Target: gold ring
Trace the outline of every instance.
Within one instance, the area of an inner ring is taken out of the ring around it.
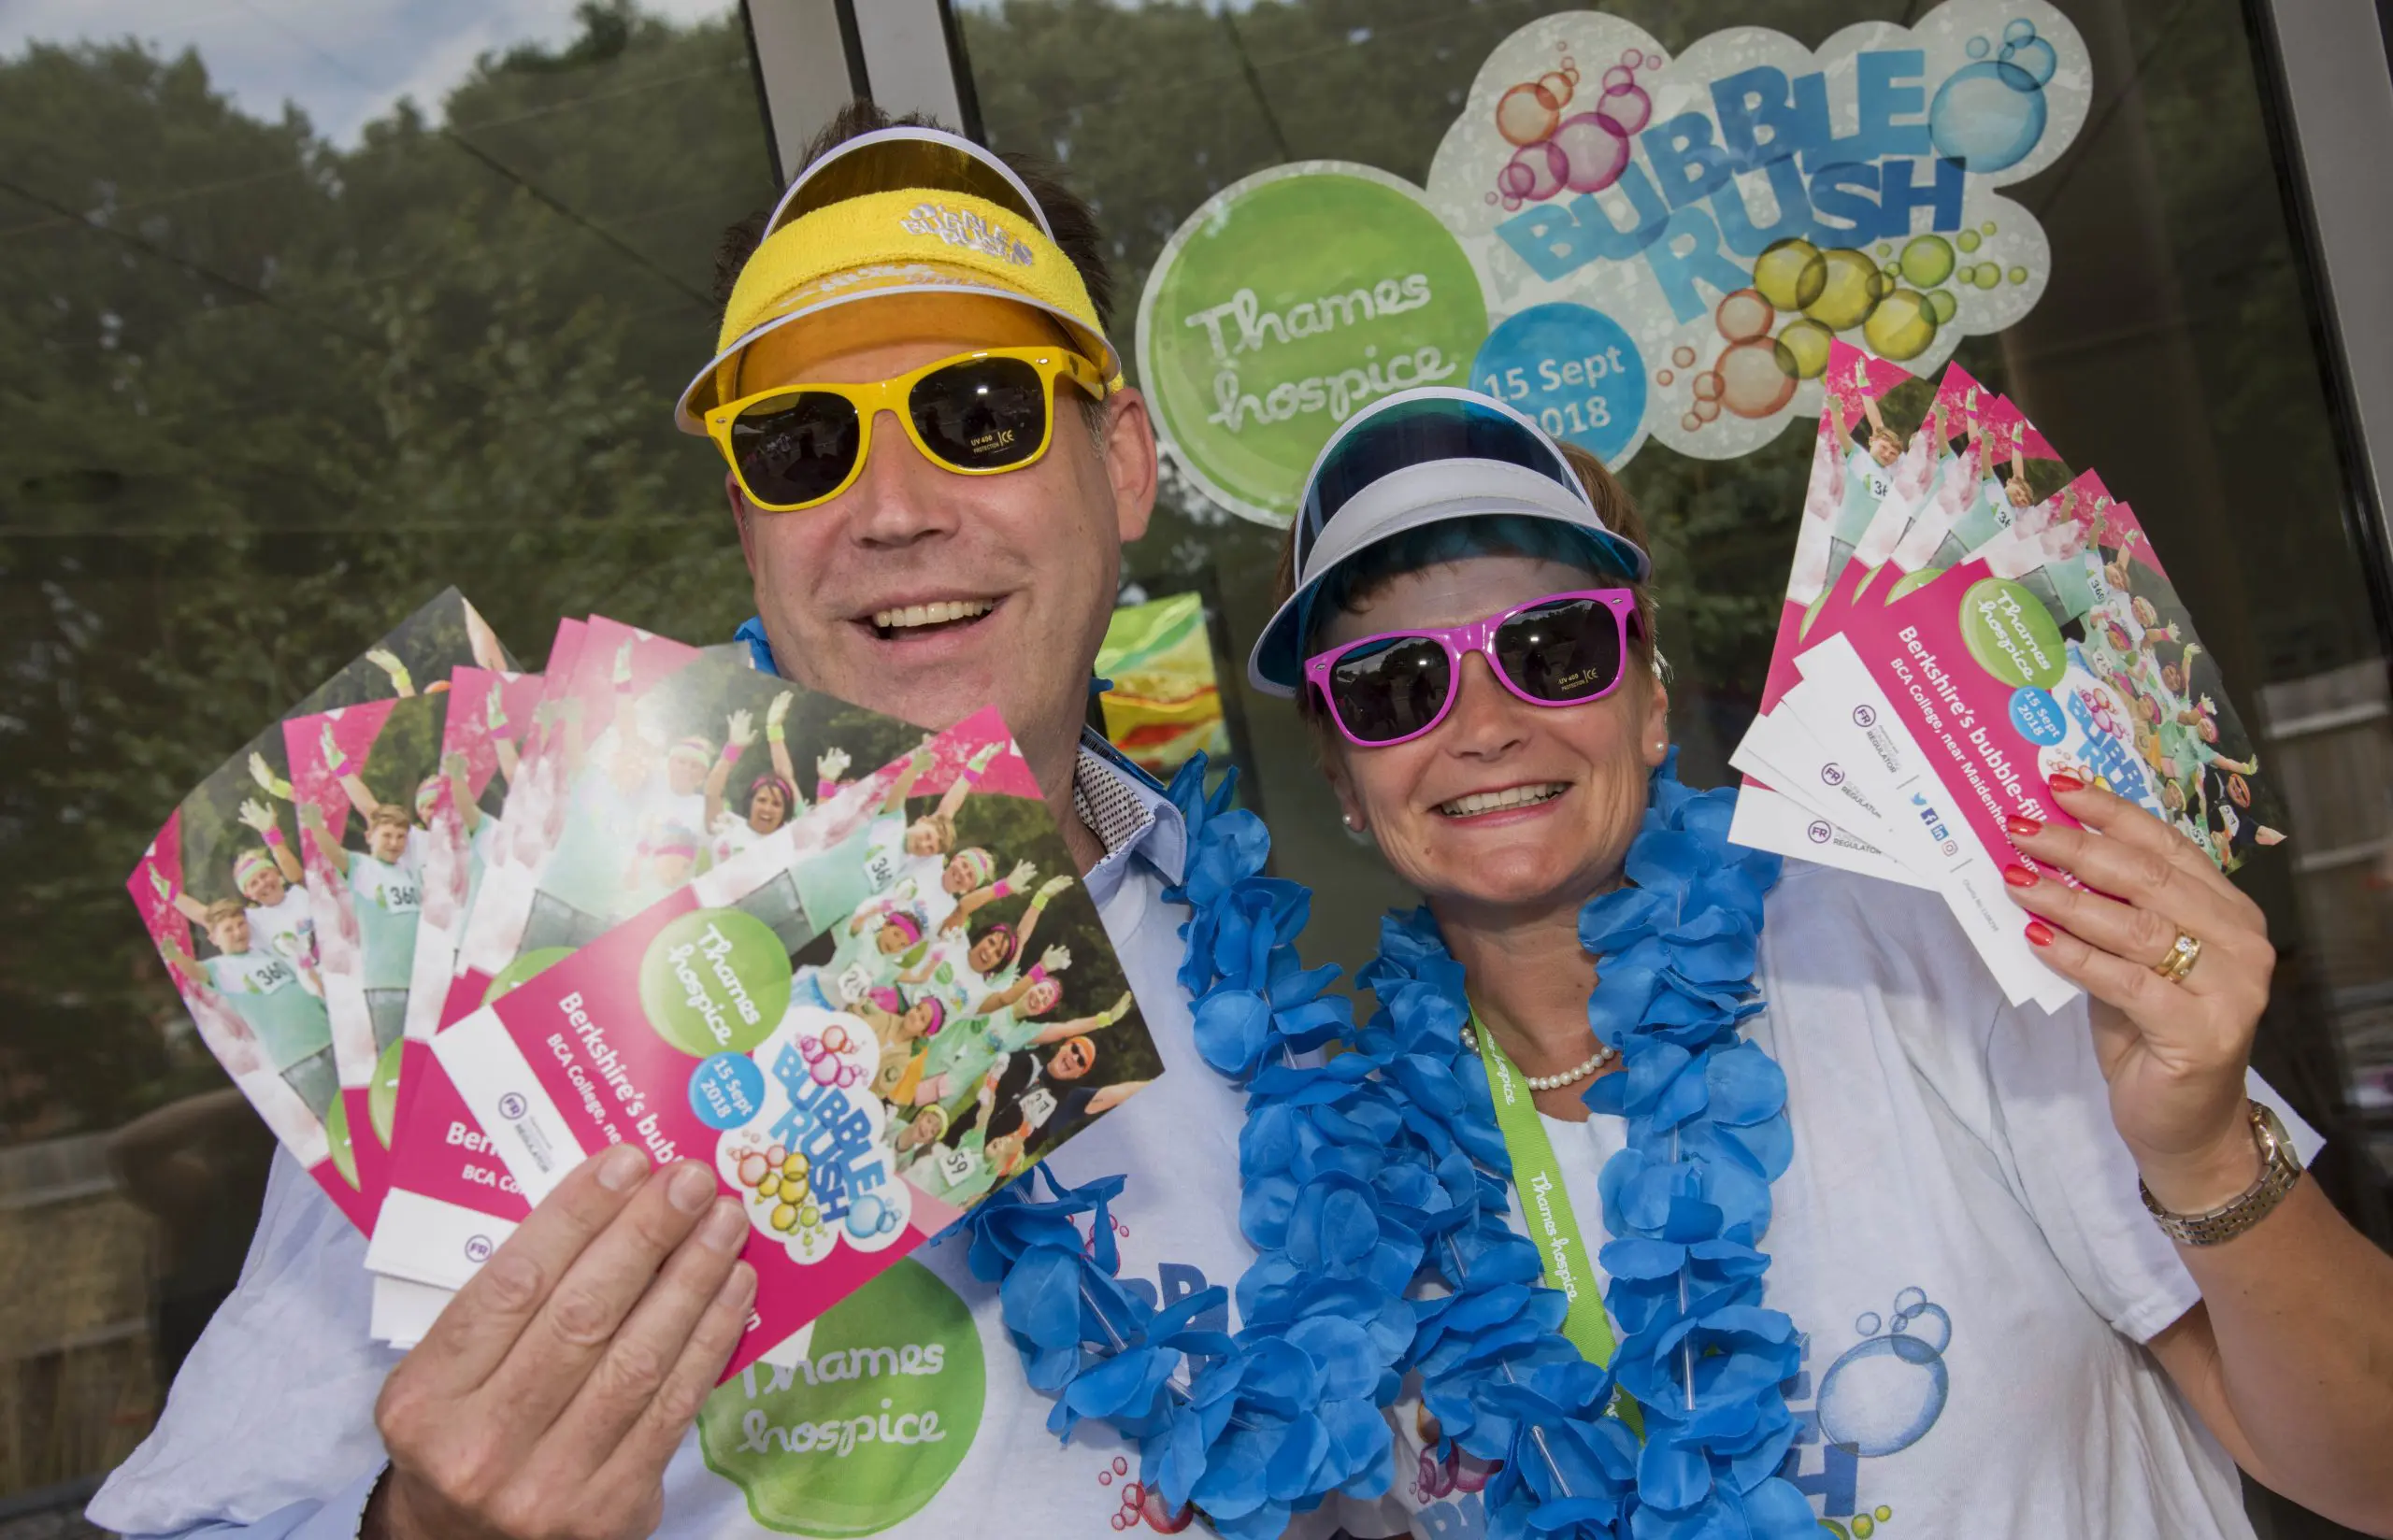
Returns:
[[[2182,984],[2200,960],[2203,946],[2201,940],[2188,932],[2180,930],[2175,940],[2162,960],[2154,965],[2153,970],[2169,982]]]

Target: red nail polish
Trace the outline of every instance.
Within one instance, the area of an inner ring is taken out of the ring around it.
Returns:
[[[2073,775],[2064,772],[2054,775],[2048,778],[2048,787],[2056,793],[2080,791],[2085,789],[2085,783]]]
[[[2006,819],[2005,825],[2008,832],[2015,837],[2026,838],[2041,834],[2044,827],[2042,821],[2023,816],[2014,815]]]
[[[2042,920],[2031,920],[2025,929],[2025,934],[2031,944],[2041,948],[2052,946],[2056,934]]]
[[[2025,889],[2036,886],[2040,879],[2036,873],[2019,864],[2011,864],[2004,867],[2003,877],[2007,884],[2015,888]]]

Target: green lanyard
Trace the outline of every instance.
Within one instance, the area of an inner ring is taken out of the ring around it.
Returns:
[[[1514,1182],[1532,1241],[1539,1249],[1546,1284],[1563,1293],[1568,1304],[1561,1334],[1592,1364],[1607,1367],[1616,1346],[1612,1327],[1589,1270],[1593,1267],[1548,1138],[1526,1081],[1473,1011],[1471,1022],[1488,1077],[1496,1119],[1512,1164]],[[1641,1439],[1641,1419],[1632,1398],[1618,1390],[1613,1409]]]

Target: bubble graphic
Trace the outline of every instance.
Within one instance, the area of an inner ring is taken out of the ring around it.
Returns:
[[[859,1238],[868,1238],[878,1233],[886,1205],[879,1197],[868,1193],[855,1199],[847,1215],[846,1227],[852,1234]]]
[[[1640,49],[1630,48],[1623,51],[1620,62],[1623,66],[1631,69],[1639,68],[1648,61]],[[1658,63],[1658,56],[1652,62]]]
[[[1536,84],[1553,98],[1558,107],[1565,107],[1569,103],[1574,90],[1574,82],[1569,75],[1557,70],[1540,77]]]
[[[1949,1375],[1941,1354],[1913,1335],[1873,1336],[1843,1353],[1828,1369],[1819,1388],[1816,1408],[1822,1433],[1832,1442],[1850,1446],[1856,1455],[1874,1458],[1895,1453],[1921,1438],[1941,1413],[1949,1393]]]
[[[1099,1472],[1097,1478],[1100,1486],[1111,1486],[1112,1479],[1112,1473],[1109,1470]],[[1116,1528],[1121,1527],[1117,1520]]]
[[[1949,290],[1938,289],[1929,292],[1927,297],[1929,313],[1940,326],[1951,321],[1957,310],[1957,301]]]
[[[1813,244],[1797,236],[1771,243],[1757,258],[1754,268],[1755,288],[1779,310],[1800,310],[1818,300],[1827,279],[1827,267],[1821,252]]]
[[[2028,269],[2022,265],[2014,265],[2006,273],[2007,280],[2013,285],[2020,285],[2028,282],[2030,275]]]
[[[1880,302],[1863,324],[1864,340],[1881,357],[1896,363],[1911,359],[1928,349],[1936,338],[1938,323],[1925,295],[1912,289],[1898,289]]]
[[[1643,128],[1651,117],[1652,102],[1646,92],[1635,86],[1608,91],[1598,100],[1596,110],[1599,115],[1612,121],[1623,133],[1633,134]]]
[[[1899,266],[1891,262],[1883,265],[1880,270],[1883,276],[1891,281],[1899,280],[1901,275]]]
[[[1744,289],[1727,294],[1716,308],[1715,320],[1722,336],[1730,341],[1740,341],[1766,335],[1773,318],[1772,307],[1757,290]]]
[[[1535,200],[1549,199],[1563,187],[1569,163],[1558,147],[1550,141],[1522,147],[1499,175],[1499,188],[1513,197]]]
[[[1996,221],[1989,220],[1983,222],[1980,229],[1983,235],[1991,236],[1998,233],[1998,226]]]
[[[1697,376],[1692,384],[1693,394],[1698,401],[1717,400],[1723,392],[1724,383],[1723,378],[1715,369]]]
[[[1885,281],[1873,262],[1863,252],[1840,247],[1821,253],[1826,278],[1816,296],[1802,307],[1805,314],[1833,331],[1843,331],[1862,322],[1878,298],[1875,286]]]
[[[1798,378],[1816,378],[1824,373],[1828,360],[1832,334],[1817,322],[1807,319],[1800,319],[1787,324],[1778,335],[1778,340],[1794,360]]]
[[[1697,357],[1696,351],[1692,347],[1681,346],[1673,349],[1671,357],[1674,364],[1682,368],[1690,367],[1695,364]]]
[[[1986,58],[1990,50],[1990,45],[1985,37],[1971,37],[1966,45],[1966,51],[1972,60]]]
[[[1972,279],[1980,289],[1990,290],[1998,286],[2001,280],[2001,269],[1992,262],[1980,263],[1972,271]]]
[[[1720,403],[1716,400],[1705,400],[1697,402],[1693,409],[1693,414],[1699,422],[1707,423],[1717,419],[1720,414]]]
[[[1854,1330],[1856,1334],[1863,1337],[1876,1336],[1883,1328],[1882,1318],[1876,1312],[1864,1312],[1855,1319]]]
[[[1952,247],[1942,235],[1927,234],[1913,237],[1904,247],[1899,261],[1900,276],[1917,289],[1927,290],[1944,282],[1955,269],[1956,256]]]
[[[1507,195],[1502,201],[1502,207],[1508,212],[1517,211],[1523,206],[1523,199],[1517,196]]]
[[[2004,169],[2023,160],[2042,138],[2049,110],[2039,81],[2019,65],[1989,59],[1963,66],[1940,85],[1928,112],[1931,141],[1940,155],[1961,163],[1967,170],[1983,174]]]
[[[1617,65],[1605,71],[1599,82],[1606,93],[1633,87],[1635,80],[1633,70],[1626,65]]]
[[[1925,1290],[1918,1286],[1910,1286],[1899,1291],[1893,1301],[1893,1309],[1899,1315],[1908,1316],[1915,1313],[1928,1303]]]
[[[1671,370],[1668,369],[1658,370],[1655,376],[1656,384],[1663,387],[1668,387],[1673,383],[1675,377]]]
[[[1893,250],[1891,244],[1881,240],[1876,246],[1874,250],[1877,256],[1884,258],[1890,256]]]
[[[1555,131],[1550,145],[1566,158],[1565,184],[1574,192],[1594,192],[1612,186],[1628,162],[1630,151],[1627,138],[1611,121],[1598,112],[1587,112],[1564,120]]]
[[[2003,34],[2003,39],[2006,44],[2015,44],[2037,36],[2033,21],[2024,17],[2013,21],[2007,25]]]
[[[1881,1504],[1875,1508],[1873,1518],[1879,1522],[1884,1522],[1891,1519],[1893,1511],[1890,1505]]]
[[[1952,1328],[1949,1316],[1941,1306],[1930,1304],[1906,1315],[1909,1338],[1941,1354],[1950,1343]]]
[[[1999,55],[2000,61],[2023,71],[2040,86],[2049,82],[2056,68],[2056,54],[2049,43],[2040,38],[2031,38],[2021,42],[2006,45]]]
[[[1692,433],[1701,428],[1706,419],[1698,417],[1693,410],[1683,415],[1681,424],[1684,430]]]
[[[1117,1455],[1112,1462],[1112,1471],[1117,1475],[1126,1475],[1129,1468],[1125,1457]]]
[[[1515,84],[1499,98],[1496,110],[1496,124],[1501,136],[1517,146],[1526,146],[1546,138],[1555,130],[1562,104],[1540,83]]]
[[[1721,406],[1741,417],[1757,420],[1770,416],[1791,401],[1797,383],[1796,363],[1791,353],[1771,337],[1758,336],[1731,344],[1722,354],[1714,367],[1724,385],[1719,396]]]
[[[1857,1514],[1851,1519],[1851,1533],[1859,1540],[1865,1540],[1874,1533],[1875,1525],[1870,1514]]]

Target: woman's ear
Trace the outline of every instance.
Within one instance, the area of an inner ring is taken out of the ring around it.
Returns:
[[[1652,679],[1641,720],[1641,756],[1649,769],[1658,768],[1667,757],[1669,746],[1668,686],[1657,677]]]
[[[1318,761],[1322,771],[1339,803],[1344,826],[1350,833],[1362,834],[1368,830],[1368,819],[1346,766],[1343,756],[1335,747],[1323,742],[1319,747]]]

